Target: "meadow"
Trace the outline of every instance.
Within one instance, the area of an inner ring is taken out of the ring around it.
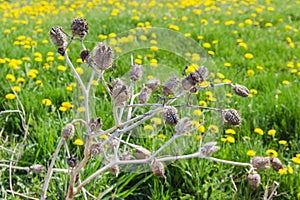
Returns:
[[[176,161],[165,164],[166,180],[154,176],[152,172],[146,169],[121,172],[117,177],[107,171],[87,185],[86,189],[99,198],[106,199],[260,199],[274,191],[273,199],[300,199],[300,100],[299,89],[300,67],[300,0],[294,0],[246,0],[242,1],[230,0],[119,1],[113,0],[23,1],[8,1],[0,0],[0,11],[1,23],[0,34],[2,41],[0,48],[0,142],[0,199],[22,199],[21,194],[31,197],[40,198],[46,172],[60,137],[63,126],[84,112],[83,108],[76,104],[80,98],[79,87],[63,56],[58,53],[49,36],[51,27],[62,26],[67,33],[71,30],[70,24],[74,18],[81,17],[87,20],[89,27],[89,32],[85,40],[86,47],[91,50],[99,42],[107,41],[116,52],[117,58],[114,63],[114,70],[108,73],[105,78],[121,76],[125,77],[130,67],[130,55],[134,56],[134,62],[146,66],[148,77],[161,69],[160,76],[165,79],[172,73],[183,75],[193,68],[194,62],[201,64],[202,60],[188,51],[195,42],[203,55],[209,62],[209,82],[215,84],[230,82],[238,83],[246,86],[250,91],[249,98],[238,98],[227,85],[221,89],[203,90],[192,96],[197,105],[237,109],[242,117],[242,123],[238,126],[224,126],[216,116],[209,115],[209,119],[197,133],[185,136],[189,142],[179,152],[183,154],[194,150],[201,134],[208,132],[221,148],[212,156],[221,159],[249,163],[253,156],[265,156],[278,157],[285,167],[277,172],[271,169],[260,171],[261,183],[258,188],[251,188],[246,180],[247,172],[245,168],[213,162],[198,158]],[[129,138],[148,147],[154,137],[158,147],[170,138],[172,129],[166,127],[156,118],[147,122],[137,130],[144,138]],[[93,101],[93,112],[102,117],[105,128],[109,128],[114,120],[112,115],[110,98],[100,82],[94,81],[92,84],[95,94]],[[151,44],[141,49],[122,44],[122,36],[129,37],[134,29],[155,28],[187,39],[176,39],[166,36],[164,40],[155,40],[155,34],[150,37],[140,35],[138,39]],[[54,173],[50,183],[47,196],[51,199],[64,199],[68,177],[65,173]],[[83,77],[91,71],[82,61],[79,55],[81,45],[76,39],[69,50],[70,57],[74,62],[77,72]],[[72,140],[68,141],[70,153],[82,159],[84,143],[83,134],[78,131]],[[68,169],[64,152],[60,152],[54,167]],[[102,163],[93,160],[81,176],[92,174]],[[38,163],[46,167],[44,173],[34,173],[24,169]],[[198,120],[201,111],[184,110],[189,116]],[[21,170],[9,168],[8,166],[19,166]],[[83,199],[82,194],[78,193],[75,198]],[[159,47],[169,46],[167,51]]]

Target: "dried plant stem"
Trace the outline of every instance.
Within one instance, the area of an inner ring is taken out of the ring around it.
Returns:
[[[101,71],[101,72],[99,76],[100,79],[102,83],[106,90],[109,94],[111,97],[111,91],[108,86],[104,78],[104,72],[106,71]]]
[[[11,166],[11,169],[18,170],[22,170],[28,172],[30,172],[30,170],[31,172],[30,167],[25,167],[15,166]],[[67,169],[53,168],[52,171],[58,173],[69,173],[69,171]],[[10,165],[4,164],[0,164],[0,167],[5,169],[6,168],[10,168]]]
[[[6,111],[2,111],[1,110],[0,115],[10,113],[20,113],[21,115],[22,111],[18,110],[4,110]]]
[[[31,197],[24,194],[19,193],[11,190],[6,190],[6,192],[17,195],[18,196],[28,199],[33,200],[38,200],[38,198]]]
[[[46,195],[49,183],[53,172],[53,168],[57,157],[61,147],[63,145],[64,141],[64,140],[65,139],[61,138],[58,144],[54,154],[53,154],[50,166],[49,166],[47,174],[45,180],[44,185],[42,191],[41,200],[42,200],[46,199]]]

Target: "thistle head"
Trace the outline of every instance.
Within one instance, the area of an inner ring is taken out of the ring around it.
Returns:
[[[112,48],[102,43],[98,43],[96,47],[94,48],[93,53],[93,57],[96,65],[98,69],[102,70],[106,70],[112,66],[114,54]]]
[[[113,85],[112,94],[112,98],[116,106],[120,106],[121,105],[129,99],[129,92],[128,88],[123,82],[121,79],[117,78],[114,82]]]
[[[147,87],[153,91],[157,90],[157,89],[160,85],[160,80],[158,78],[155,78],[148,80],[146,86]]]
[[[178,123],[179,119],[178,111],[175,107],[171,106],[165,106],[162,113],[163,117],[163,118],[167,124],[172,125],[176,125]]]
[[[215,145],[218,143],[216,142],[209,142],[205,143],[201,149],[200,148],[201,153],[207,156],[211,155],[220,149],[220,147]]]
[[[96,156],[100,155],[102,151],[101,147],[101,143],[94,143],[90,146],[89,153],[91,156]]]
[[[249,175],[248,173],[247,179],[249,184],[252,188],[256,188],[259,187],[259,186],[261,182],[261,178],[259,174],[255,171],[252,171]]]
[[[67,36],[66,34],[61,27],[57,26],[56,28],[51,28],[49,33],[50,35],[51,40],[53,43],[54,44],[58,47],[58,52],[62,55],[64,55],[64,52],[67,45]]]
[[[241,124],[241,118],[238,112],[234,109],[226,109],[222,111],[223,119],[225,123],[232,125],[237,125]]]
[[[249,92],[248,88],[242,85],[237,84],[236,83],[233,87],[234,92],[239,96],[244,97],[248,97],[250,92]]]
[[[131,66],[130,73],[130,79],[133,81],[137,81],[141,79],[143,74],[143,69],[142,65],[135,64]]]
[[[193,123],[188,119],[190,118],[185,117],[181,119],[180,119],[176,125],[175,130],[176,130],[176,134],[185,134],[189,132],[192,128],[193,127]]]
[[[265,169],[269,166],[270,162],[270,157],[264,157],[258,156],[254,156],[251,160],[250,162],[255,169],[260,170]]]
[[[81,39],[82,38],[86,35],[88,34],[88,24],[86,20],[82,18],[75,18],[72,23],[71,25],[72,35],[74,36],[78,35]]]
[[[283,164],[281,162],[278,158],[274,157],[272,158],[271,159],[271,166],[275,171],[279,171],[279,170],[284,168]]]
[[[62,130],[62,137],[65,139],[72,139],[73,135],[74,137],[75,128],[73,124],[72,123],[68,123]]]
[[[144,104],[144,103],[148,102],[148,101],[150,98],[152,90],[147,87],[144,87],[138,96],[138,101],[140,104]]]
[[[153,170],[154,175],[160,177],[164,177],[165,179],[165,171],[163,163],[158,161],[155,159],[151,164],[152,172]]]
[[[166,97],[170,95],[176,94],[175,93],[178,87],[180,81],[178,77],[174,76],[171,77],[163,84],[162,89],[163,87],[162,92],[165,97]]]

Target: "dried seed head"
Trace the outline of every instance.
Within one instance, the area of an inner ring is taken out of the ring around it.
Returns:
[[[162,91],[164,96],[166,97],[170,95],[175,94],[176,91],[178,87],[180,81],[178,77],[174,76],[172,77],[171,77],[163,84],[162,89],[163,87]]]
[[[248,179],[249,184],[252,188],[256,188],[259,187],[259,186],[261,182],[261,178],[259,174],[255,171],[251,172],[247,177],[247,181]]]
[[[74,135],[75,129],[74,125],[71,123],[69,123],[63,128],[62,133],[62,137],[65,139],[72,139],[73,135]]]
[[[114,149],[118,144],[118,140],[117,139],[113,139],[109,141],[108,146],[110,149]]]
[[[109,170],[113,175],[118,176],[118,175],[120,171],[119,166],[117,165],[115,165],[111,167],[110,166]]]
[[[111,67],[113,62],[113,58],[114,54],[112,49],[110,48],[112,47],[106,46],[106,45],[102,43],[98,43],[96,47],[94,48],[93,53],[94,60],[98,69],[102,70],[106,70]]]
[[[102,121],[100,117],[95,120],[94,118],[91,118],[89,124],[88,124],[91,131],[94,132],[99,130],[102,126]]]
[[[87,61],[90,61],[91,60],[90,55],[90,51],[88,50],[82,50],[80,53],[80,57],[84,63],[86,61],[88,64],[89,62]]]
[[[207,156],[211,155],[220,149],[220,147],[218,146],[216,146],[217,142],[209,142],[205,143],[203,147],[200,149],[201,153]]]
[[[115,104],[115,105],[119,106],[121,105],[128,100],[129,96],[129,94],[128,87],[120,80],[122,79],[117,78],[114,82],[112,92],[112,98]]]
[[[135,64],[131,66],[130,73],[130,78],[133,82],[134,81],[140,80],[143,74],[143,69],[142,65]]]
[[[100,155],[102,151],[101,147],[101,143],[93,143],[90,147],[89,152],[91,156],[96,156]]]
[[[55,28],[52,27],[49,33],[50,35],[50,37],[52,41],[56,46],[64,48],[65,46],[66,48],[67,42],[67,36],[66,34],[61,27],[58,26]]]
[[[34,164],[36,165],[33,165],[29,167],[30,171],[35,172],[33,173],[39,174],[44,172],[44,166],[39,164]]]
[[[194,83],[193,85],[190,79],[191,74],[190,74],[182,80],[181,83],[184,90],[190,90],[194,85]]]
[[[67,159],[67,163],[70,168],[74,168],[78,163],[78,158],[72,156],[68,158]]]
[[[135,147],[135,152],[136,150],[135,154],[138,159],[144,159],[151,156],[151,152],[147,149],[143,147],[139,146]]]
[[[208,69],[202,66],[196,71],[192,73],[191,73],[182,80],[182,86],[184,90],[189,90],[197,84],[203,82],[207,77],[209,72]]]
[[[192,129],[193,125],[193,123],[188,119],[190,118],[185,117],[181,119],[180,119],[176,125],[175,130],[176,130],[176,134],[183,134],[187,133]]]
[[[160,85],[160,80],[158,78],[155,78],[148,80],[146,86],[147,87],[151,89],[153,91],[155,91]]]
[[[178,112],[176,108],[172,106],[165,106],[162,113],[163,117],[163,118],[167,124],[174,125],[176,125],[179,119],[179,117]]]
[[[235,84],[233,88],[234,92],[239,96],[243,97],[247,97],[249,96],[249,92],[248,88],[242,85],[236,84]]]
[[[274,157],[275,158],[271,158],[271,166],[275,171],[279,171],[279,170],[284,168],[283,164],[281,162],[278,158]]]
[[[262,170],[268,168],[268,167],[270,163],[270,157],[263,157],[259,156],[255,156],[251,159],[250,163],[254,166],[253,167],[258,170]]]
[[[201,82],[205,81],[208,76],[209,72],[208,68],[207,68],[203,66],[202,65],[199,69],[194,72],[195,73],[194,78],[197,82],[197,83],[201,83]]]
[[[120,160],[134,160],[135,159],[131,154],[131,152],[123,152],[120,158]]]
[[[71,28],[73,36],[77,35],[81,38],[83,38],[86,34],[87,36],[88,30],[88,24],[86,20],[82,18],[75,18],[72,23],[71,26]]]
[[[148,101],[150,98],[152,90],[147,87],[144,87],[138,96],[138,101],[140,104],[144,104],[144,103],[148,102]]]
[[[222,111],[223,118],[225,122],[226,123],[232,125],[239,125],[241,122],[241,118],[237,111],[234,109],[226,109]]]
[[[152,162],[151,167],[153,172],[155,176],[162,177],[166,178],[165,177],[165,171],[163,163],[158,161],[156,159]]]

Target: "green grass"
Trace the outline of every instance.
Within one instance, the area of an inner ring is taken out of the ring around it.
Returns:
[[[88,22],[90,30],[85,40],[86,47],[92,50],[97,43],[104,40],[97,38],[99,34],[108,35],[112,33],[127,35],[129,30],[147,22],[153,27],[168,28],[170,23],[179,27],[178,34],[190,33],[191,39],[186,41],[194,40],[202,52],[214,51],[214,55],[207,55],[214,64],[209,66],[210,71],[215,73],[219,72],[235,83],[239,83],[257,91],[251,98],[238,98],[229,87],[210,89],[217,102],[207,102],[209,106],[237,109],[243,118],[242,126],[232,128],[236,131],[234,143],[224,143],[220,140],[224,135],[220,121],[215,119],[217,115],[208,113],[206,128],[211,124],[219,125],[218,145],[222,148],[213,156],[222,159],[245,162],[249,162],[251,158],[245,154],[249,150],[254,150],[257,155],[265,156],[268,149],[276,150],[285,167],[290,166],[294,169],[293,174],[282,175],[270,169],[260,172],[262,183],[258,189],[249,188],[246,178],[246,169],[199,159],[177,161],[166,164],[166,182],[156,177],[145,167],[129,173],[125,170],[117,177],[106,172],[85,187],[96,196],[109,188],[103,199],[240,199],[261,199],[269,179],[269,187],[275,181],[279,183],[277,193],[281,195],[273,199],[297,199],[300,189],[299,165],[290,160],[300,153],[299,141],[300,135],[300,107],[299,103],[300,54],[299,15],[300,2],[296,0],[288,0],[284,2],[276,0],[268,4],[268,1],[225,1],[212,4],[197,4],[183,7],[185,1],[157,1],[154,7],[148,8],[142,5],[147,1],[141,1],[137,8],[127,1],[110,3],[104,0],[98,1],[89,8],[87,2],[78,0],[67,3],[58,0],[52,7],[46,2],[39,3],[35,1],[21,2],[0,1],[0,16],[3,23],[0,29],[0,35],[3,41],[0,47],[0,90],[2,95],[0,99],[0,111],[21,109],[16,100],[7,100],[4,95],[12,92],[10,87],[19,85],[22,90],[17,94],[24,107],[29,133],[25,143],[26,147],[17,165],[22,166],[37,164],[48,166],[59,140],[62,127],[76,116],[76,109],[65,112],[58,111],[62,102],[79,103],[78,84],[71,91],[67,91],[66,87],[76,82],[69,67],[65,72],[56,70],[58,65],[67,66],[65,61],[58,59],[59,55],[50,40],[48,33],[51,27],[62,26],[69,33],[71,21],[81,13]],[[116,60],[113,77],[121,76],[129,71],[130,54],[134,53],[134,59],[141,55],[143,64],[148,66],[147,75],[158,72],[164,80],[168,77],[170,68],[183,76],[184,66],[192,63],[191,59],[185,60],[176,54],[193,50],[192,42],[183,44],[170,37],[157,45],[174,47],[177,52],[160,51],[152,52],[149,48],[139,49],[123,45],[129,52]],[[17,114],[0,114],[0,145],[11,150],[17,149],[25,137],[20,118]],[[45,174],[38,175],[17,170],[13,171],[12,182],[14,190],[38,198],[41,192]],[[105,129],[111,127],[113,122],[110,99],[101,84],[96,87],[92,111],[95,115],[102,117]],[[139,138],[132,137],[129,141],[144,145],[150,149],[159,147],[165,140],[157,138],[157,133],[164,133],[170,139],[174,128],[157,126],[155,139]],[[48,196],[57,199],[63,199],[66,178],[64,174],[55,173],[51,179]],[[0,198],[18,199],[5,191],[9,188],[9,170],[0,170]],[[84,138],[78,126],[74,139],[68,143],[72,154],[82,158],[83,147],[72,144],[76,138]],[[27,49],[22,45],[13,45],[19,36],[24,36],[36,42],[38,46]],[[87,177],[101,166],[99,159],[89,163],[80,176]],[[184,138],[186,150],[179,149],[186,153],[194,152],[197,148],[194,136]],[[77,39],[70,48],[69,54],[72,60],[79,58],[80,45]],[[65,152],[61,151],[54,167],[66,169]],[[6,74],[12,74],[16,78],[23,77],[26,82],[22,85],[6,80]],[[10,68],[12,62],[5,58],[22,60],[23,57],[29,57],[28,61],[23,60],[16,70]],[[161,65],[156,69],[149,67],[150,61],[146,54],[151,54]],[[0,149],[0,160],[16,159],[11,153]],[[205,89],[192,97],[194,103],[205,99]],[[181,109],[180,114],[196,119],[191,109]],[[27,72],[32,69],[38,70],[37,77],[33,79],[27,78]],[[85,76],[90,71],[85,64],[77,63],[75,67],[82,67]],[[48,107],[41,103],[44,98],[50,98],[53,104]],[[35,61],[35,52],[42,53],[42,62]],[[253,132],[255,128],[261,128],[264,132],[263,137]],[[54,52],[54,61],[47,61],[48,52]],[[276,129],[275,137],[267,135],[269,129]],[[118,8],[120,13],[116,16],[111,16],[112,10]],[[136,133],[144,133],[143,126],[132,131]],[[238,189],[235,193],[230,177],[231,175]],[[212,48],[206,49],[201,47],[205,43],[210,43]],[[245,59],[246,52],[254,55],[252,59]],[[287,145],[279,145],[278,140],[287,140]],[[247,45],[246,49],[240,45],[239,38]],[[288,37],[293,41],[294,49],[287,41]],[[194,13],[195,8],[203,12],[199,15]],[[253,24],[246,25],[246,19],[251,19]],[[225,25],[230,20],[234,20],[234,25]],[[42,87],[36,84],[37,79],[42,81]],[[225,96],[227,92],[234,95],[230,98]],[[293,67],[287,67],[288,62],[293,62]],[[31,15],[27,11],[34,11],[39,13]],[[272,27],[267,27],[265,23],[272,23]],[[167,72],[158,70],[164,66]],[[254,70],[254,75],[250,74],[248,70]],[[112,72],[106,74],[107,81]],[[49,64],[49,69],[45,69],[45,64]],[[81,192],[76,197],[82,199]],[[139,20],[131,19],[138,15]],[[205,19],[208,25],[201,24]],[[209,80],[217,79],[210,75]],[[230,62],[230,67],[223,66]],[[187,21],[180,20],[185,16]],[[27,25],[21,22],[26,19]],[[74,5],[73,11],[68,9]],[[256,68],[262,66],[262,71]],[[142,82],[137,86],[142,88]],[[160,95],[156,92],[154,98]],[[246,136],[251,138],[245,141]],[[264,11],[259,12],[258,7]],[[225,126],[224,129],[233,127]]]

